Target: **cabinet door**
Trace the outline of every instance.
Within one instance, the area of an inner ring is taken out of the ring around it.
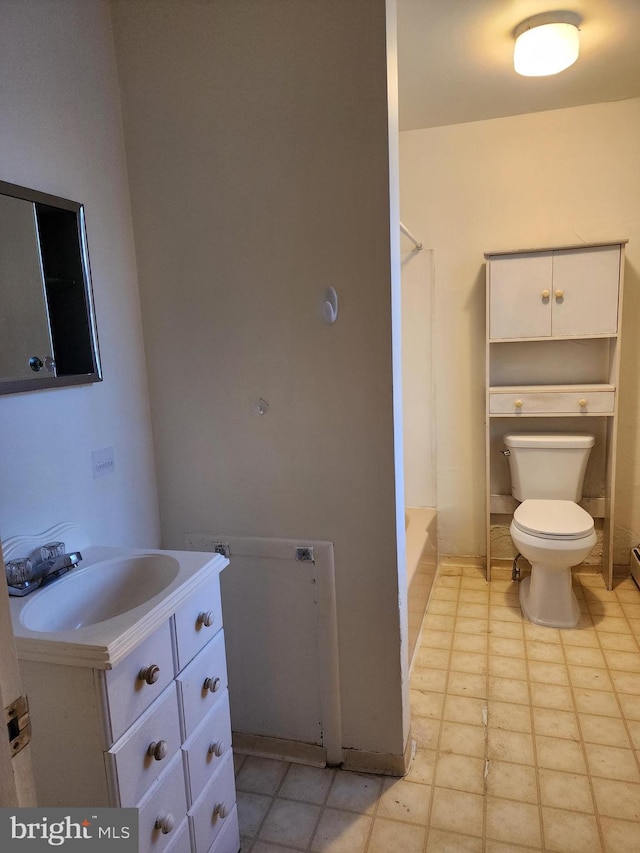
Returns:
[[[501,256],[490,260],[490,339],[541,337],[551,336],[551,309],[552,255],[551,251],[533,254],[518,254]]]
[[[618,323],[618,296],[620,257],[620,246],[606,246],[557,251],[553,255],[553,287],[552,334],[558,336],[616,334]]]

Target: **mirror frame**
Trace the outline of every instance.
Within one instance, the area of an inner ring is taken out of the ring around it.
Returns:
[[[60,387],[94,383],[102,381],[102,376],[90,268],[84,209],[82,204],[74,201],[6,182],[0,180],[0,195],[8,196],[35,204],[40,204],[73,212],[76,218],[78,232],[78,245],[82,270],[84,298],[86,309],[86,329],[91,356],[92,370],[86,373],[55,375],[30,379],[0,379],[0,395]],[[48,316],[48,307],[45,294],[43,295]]]

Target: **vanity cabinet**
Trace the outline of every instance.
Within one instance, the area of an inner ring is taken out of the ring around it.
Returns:
[[[111,669],[21,660],[21,670],[30,705],[33,735],[32,742],[38,801],[42,806],[135,807],[139,810],[140,853],[237,853],[240,847],[234,777],[224,637],[218,575],[213,576],[197,587],[180,607]]]
[[[613,524],[618,390],[624,249],[626,241],[612,243],[531,250],[486,253],[486,501],[487,575],[490,579],[492,555],[491,538],[492,522],[513,513],[517,502],[511,497],[508,464],[503,454],[503,434],[513,430],[527,431],[594,432],[597,440],[587,471],[583,505],[594,517],[602,519],[602,570],[607,586],[612,587],[613,559],[612,528]]]

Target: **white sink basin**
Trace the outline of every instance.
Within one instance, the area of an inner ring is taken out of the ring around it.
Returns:
[[[148,601],[166,589],[178,575],[181,563],[173,557],[165,554],[149,553],[116,558],[97,562],[82,568],[82,564],[33,594],[33,599],[26,602],[20,614],[20,620],[26,629],[36,632],[53,632],[73,630],[100,623],[125,613]]]

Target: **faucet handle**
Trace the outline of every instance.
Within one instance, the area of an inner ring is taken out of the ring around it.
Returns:
[[[43,561],[52,559],[65,555],[65,542],[53,542],[43,545],[40,549],[40,556]]]

